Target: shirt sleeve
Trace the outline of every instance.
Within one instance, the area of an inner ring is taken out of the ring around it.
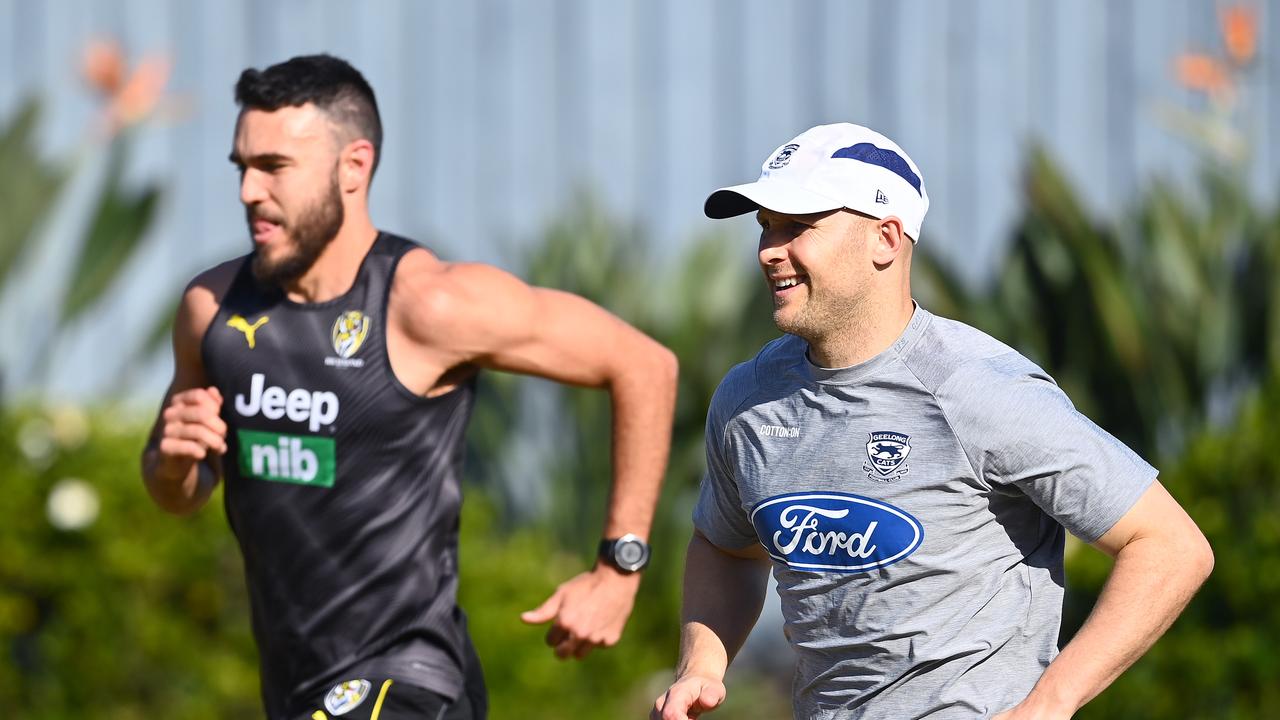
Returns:
[[[966,363],[939,390],[939,400],[977,475],[994,489],[1016,490],[1022,492],[1077,537],[1092,543],[1108,531],[1134,504],[1156,478],[1157,471],[1125,445],[1076,410],[1069,399],[1048,374],[1015,352]]]
[[[716,546],[732,550],[743,549],[758,540],[741,501],[736,478],[726,444],[726,428],[733,411],[741,401],[741,374],[751,369],[747,366],[739,366],[726,377],[714,395],[708,413],[705,431],[706,469],[701,482],[699,496],[693,512],[693,525]]]

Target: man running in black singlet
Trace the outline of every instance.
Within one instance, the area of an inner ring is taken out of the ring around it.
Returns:
[[[324,55],[299,57],[260,71],[245,70],[235,88],[239,114],[231,159],[241,171],[240,193],[253,239],[253,252],[199,274],[184,292],[174,331],[175,375],[143,456],[143,477],[152,499],[166,511],[185,515],[204,505],[219,479],[226,477],[225,509],[244,556],[266,709],[271,720],[482,718],[487,713],[482,677],[456,600],[460,465],[477,370],[491,367],[609,391],[613,405],[614,471],[599,563],[561,585],[545,603],[522,616],[526,623],[551,623],[547,641],[563,659],[616,643],[632,607],[668,451],[677,365],[669,350],[577,295],[529,286],[492,266],[443,262],[422,247],[374,228],[366,196],[380,154],[381,130],[374,94],[360,73],[343,61]]]

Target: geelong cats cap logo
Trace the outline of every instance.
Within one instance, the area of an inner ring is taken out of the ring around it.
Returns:
[[[772,169],[780,169],[786,166],[790,161],[793,154],[799,149],[799,144],[788,144],[781,148],[769,164],[768,167]]]

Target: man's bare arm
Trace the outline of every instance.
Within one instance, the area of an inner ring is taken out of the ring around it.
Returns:
[[[149,494],[159,507],[173,514],[184,515],[203,507],[220,478],[220,457],[226,450],[226,426],[219,416],[222,398],[216,388],[208,387],[200,351],[201,339],[218,311],[218,297],[230,281],[230,264],[213,269],[195,280],[184,293],[175,321],[173,339],[174,375],[142,455],[142,475]]]
[[[1172,623],[1210,573],[1213,565],[1213,551],[1193,521],[1157,480],[1128,513],[1093,545],[1115,557],[1115,564],[1093,611],[1074,638],[1048,667],[1028,697],[1016,707],[995,717],[999,720],[1020,720],[1024,718],[1067,718],[1101,692],[1148,649]]]
[[[687,550],[683,597],[681,644],[675,681],[665,694],[657,698],[651,717],[655,720],[684,720],[712,710],[722,702],[727,693],[723,682],[728,666],[741,648],[759,616],[767,590],[767,579],[770,561],[760,545],[733,552],[718,548],[696,530]]]
[[[422,352],[423,363],[438,376],[467,365],[537,376],[568,384],[607,390],[611,397],[613,422],[613,476],[603,532],[609,538],[628,533],[648,537],[669,453],[678,364],[669,350],[595,304],[570,293],[529,286],[508,273],[482,264],[441,264],[423,252],[407,256],[403,282],[397,273],[397,306],[410,315],[403,321],[409,347]],[[629,616],[640,576],[625,575],[602,563],[563,584],[544,604],[522,616],[527,623],[553,622],[546,639],[560,657],[583,657],[594,647],[616,643]]]

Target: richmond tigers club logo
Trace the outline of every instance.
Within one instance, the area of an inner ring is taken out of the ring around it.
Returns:
[[[332,714],[336,716],[345,714],[353,710],[363,702],[370,692],[371,684],[366,680],[360,679],[343,682],[332,687],[324,701],[325,708]]]
[[[333,349],[337,356],[344,359],[350,358],[360,349],[368,334],[370,327],[370,319],[360,311],[354,310],[345,312],[336,319],[332,328],[331,335]]]

